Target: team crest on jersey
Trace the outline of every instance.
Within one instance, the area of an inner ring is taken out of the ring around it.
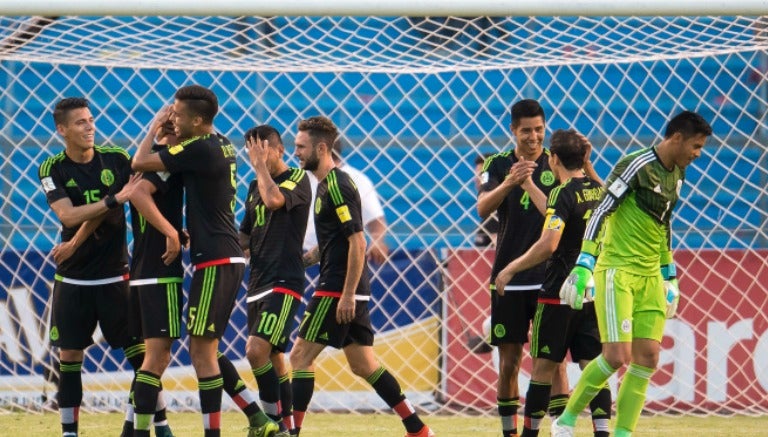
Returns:
[[[175,155],[183,151],[184,147],[183,145],[176,145],[169,148],[168,149],[169,154],[174,155]]]
[[[489,173],[487,172],[483,172],[481,175],[481,182],[482,184],[486,184],[489,180]]]
[[[540,179],[541,183],[546,186],[550,186],[554,184],[556,180],[556,179],[552,171],[548,170],[541,172]]]
[[[41,180],[43,189],[46,193],[55,190],[55,183],[54,183],[52,178],[50,177],[46,177]]]
[[[113,173],[110,169],[105,169],[101,171],[100,179],[102,183],[103,184],[108,187],[115,183],[115,177]]]
[[[322,202],[320,198],[317,198],[315,202],[314,210],[315,214],[319,214],[321,210],[322,204]]]

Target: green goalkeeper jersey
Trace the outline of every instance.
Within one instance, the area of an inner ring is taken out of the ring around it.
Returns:
[[[670,215],[678,200],[685,174],[684,169],[676,167],[670,170],[663,166],[654,148],[647,148],[631,154],[620,160],[607,179],[605,194],[589,221],[581,250],[599,256],[594,270],[618,269],[642,276],[659,275],[660,265],[671,262],[670,239]]]

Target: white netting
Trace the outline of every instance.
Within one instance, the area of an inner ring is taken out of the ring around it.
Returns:
[[[98,142],[123,146],[133,152],[154,112],[181,86],[196,82],[216,90],[222,107],[215,127],[240,146],[243,131],[259,123],[271,123],[282,132],[290,153],[298,119],[324,113],[340,127],[346,143],[345,161],[369,174],[384,201],[393,259],[374,271],[373,319],[378,333],[377,352],[416,404],[428,409],[493,412],[494,397],[493,353],[484,353],[477,340],[488,312],[487,280],[492,250],[472,247],[477,223],[473,171],[475,155],[511,148],[508,105],[521,98],[539,98],[548,114],[548,130],[575,127],[593,140],[597,172],[604,178],[619,156],[658,141],[668,116],[685,108],[697,111],[711,121],[715,132],[701,158],[692,165],[674,224],[674,241],[684,295],[679,319],[669,323],[661,367],[650,388],[648,409],[658,412],[768,411],[768,349],[765,298],[768,280],[767,239],[768,40],[765,17],[153,17],[0,17],[0,237],[2,256],[0,267],[0,407],[35,408],[39,403],[48,364],[45,308],[54,266],[48,252],[57,240],[58,223],[37,184],[36,169],[44,157],[63,149],[50,115],[54,102],[64,96],[83,95],[90,99],[97,119]],[[366,385],[347,372],[339,353],[322,354],[314,407],[324,409],[380,409],[385,407]],[[88,408],[111,408],[121,403],[129,376],[122,358],[99,343],[90,349],[85,375]],[[174,396],[173,408],[186,408],[197,396],[185,347],[178,347],[163,386]],[[233,360],[243,357],[245,319],[240,301],[222,348]],[[253,174],[241,152],[238,195],[241,201]],[[237,361],[247,381],[251,381],[245,361]]]

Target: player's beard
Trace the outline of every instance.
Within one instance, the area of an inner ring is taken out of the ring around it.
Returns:
[[[311,172],[317,170],[319,166],[319,159],[316,148],[313,148],[312,153],[308,158],[304,160],[303,169]]]

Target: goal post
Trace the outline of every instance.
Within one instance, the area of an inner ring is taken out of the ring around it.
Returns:
[[[389,2],[373,12],[361,2],[335,1],[332,6],[294,1],[266,4],[229,1],[199,6],[172,1],[129,11],[118,2],[27,1],[0,4],[0,349],[0,409],[38,409],[55,387],[44,380],[51,363],[47,334],[47,305],[55,266],[49,252],[58,239],[58,221],[46,203],[35,172],[44,158],[63,149],[50,115],[56,100],[79,94],[91,100],[99,143],[117,145],[133,153],[158,107],[170,102],[177,87],[197,82],[216,91],[221,107],[214,126],[238,148],[238,221],[243,215],[243,198],[254,175],[240,141],[244,130],[265,122],[278,128],[290,154],[298,120],[317,114],[328,115],[342,131],[345,164],[361,169],[373,180],[385,209],[391,258],[382,266],[372,265],[372,313],[378,356],[400,381],[412,402],[424,411],[495,414],[495,352],[482,341],[489,310],[488,280],[493,250],[474,246],[477,218],[473,163],[477,155],[511,149],[509,106],[519,98],[538,98],[547,113],[547,131],[574,127],[592,140],[596,171],[604,178],[621,156],[659,141],[668,117],[684,109],[699,111],[715,129],[700,158],[691,165],[673,221],[673,245],[679,266],[682,295],[678,318],[667,323],[659,370],[651,381],[647,411],[658,413],[768,413],[768,319],[764,306],[768,278],[768,23],[765,1],[721,2],[566,2],[529,2]],[[367,385],[350,373],[339,351],[328,350],[319,358],[315,410],[387,410]],[[88,350],[84,371],[85,409],[121,409],[131,372],[121,355],[99,341]],[[164,384],[173,410],[195,409],[197,393],[185,343],[177,342]],[[240,298],[220,349],[235,361],[249,385],[256,389],[244,358],[246,331],[245,302]],[[530,362],[526,359],[519,383],[524,394]],[[698,16],[677,16],[681,7]]]

